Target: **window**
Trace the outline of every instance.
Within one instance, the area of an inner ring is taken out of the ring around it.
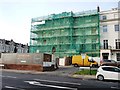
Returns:
[[[96,43],[97,42],[97,38],[93,38],[95,39],[92,39],[92,43]]]
[[[119,31],[119,24],[115,25],[114,24],[115,31]]]
[[[108,40],[103,40],[104,49],[108,49]]]
[[[96,44],[92,44],[92,49],[95,50],[96,48]]]
[[[102,20],[106,20],[107,18],[107,16],[102,16]]]
[[[107,25],[104,25],[103,28],[103,32],[107,32]]]
[[[111,71],[111,68],[109,67],[102,67],[103,70],[107,71]]]
[[[81,42],[84,43],[86,43],[86,39],[82,38],[81,37]]]
[[[60,51],[62,48],[61,44],[59,47]]]
[[[75,36],[77,31],[75,29],[73,32]]]
[[[46,40],[43,40],[43,43],[46,44]]]
[[[91,30],[91,34],[96,34],[96,28],[94,28]]]
[[[83,44],[81,44],[81,49],[84,50],[85,50],[85,45]]]
[[[102,67],[103,70],[107,71],[116,72],[120,72],[120,69],[119,68],[109,67]]]
[[[118,61],[120,61],[120,53],[118,53],[116,54],[117,60]]]
[[[120,39],[116,39],[115,41],[116,47],[116,49],[120,49]]]
[[[116,12],[114,15],[114,19],[118,18],[118,14]]]

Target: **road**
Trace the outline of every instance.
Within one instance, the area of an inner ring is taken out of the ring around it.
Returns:
[[[63,69],[59,69],[59,70],[52,73],[50,72],[41,73],[37,74],[21,73],[11,72],[3,71],[1,76],[0,74],[0,78],[2,78],[2,87],[3,89],[1,90],[78,90],[82,88],[82,89],[85,88],[104,89],[102,88],[114,89],[112,90],[116,89],[119,89],[119,83],[115,81],[98,81],[95,79],[88,79],[78,78],[80,79],[76,78],[70,77],[65,74],[69,73],[68,74],[72,72],[68,72],[70,71],[69,70],[71,71],[71,69],[73,70],[73,68],[70,68],[72,69],[61,68]],[[60,70],[62,72],[60,73]],[[62,73],[64,73],[64,76],[63,74]],[[62,74],[63,75],[59,75],[61,74]]]

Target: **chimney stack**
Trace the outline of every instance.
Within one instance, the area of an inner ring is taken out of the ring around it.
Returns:
[[[97,6],[97,11],[100,12],[100,8],[101,7]]]

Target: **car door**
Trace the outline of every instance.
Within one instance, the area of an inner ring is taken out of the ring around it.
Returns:
[[[114,68],[114,72],[116,73],[115,76],[116,74],[115,80],[120,80],[120,68]]]
[[[114,80],[118,80],[118,73],[114,67],[111,71],[110,78]]]
[[[120,80],[120,72],[118,72],[118,80]]]
[[[107,67],[103,68],[104,72],[103,71],[104,76],[104,80],[105,79],[118,80],[118,71],[117,73],[113,67]]]

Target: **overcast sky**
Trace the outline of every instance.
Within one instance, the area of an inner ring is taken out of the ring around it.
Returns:
[[[31,22],[31,18],[43,16],[49,15],[55,13],[55,14],[63,12],[71,12],[69,11],[78,12],[83,11],[96,9],[98,5],[102,11],[105,10],[110,10],[112,8],[118,7],[118,1],[120,0],[65,0],[42,0],[44,1],[38,0],[0,0],[0,39],[4,39],[9,40],[13,39],[15,42],[25,44],[29,44],[30,40],[30,34]]]

